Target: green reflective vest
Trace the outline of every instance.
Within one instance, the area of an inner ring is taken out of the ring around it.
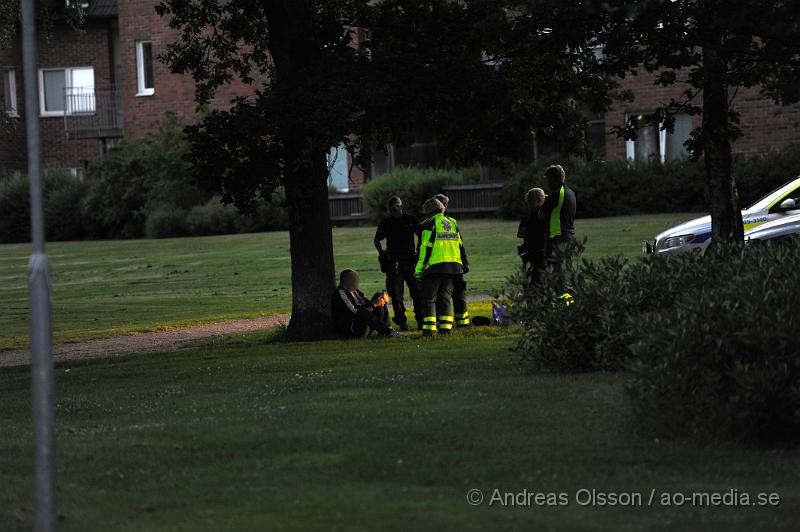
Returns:
[[[564,202],[565,190],[565,186],[561,186],[559,193],[559,198],[557,204],[553,209],[550,215],[549,226],[549,237],[553,238],[561,235],[561,210]]]
[[[456,263],[462,266],[461,252],[462,240],[455,220],[442,214],[438,213],[424,222],[421,237],[419,259],[415,271],[416,276],[422,276],[425,271],[431,267],[443,263]]]

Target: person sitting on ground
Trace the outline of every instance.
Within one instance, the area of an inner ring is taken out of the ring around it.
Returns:
[[[365,338],[375,331],[384,336],[391,337],[400,335],[389,326],[389,313],[387,308],[388,296],[385,292],[377,292],[370,302],[359,289],[359,276],[354,270],[346,269],[340,273],[340,281],[331,299],[331,307],[333,326],[336,333],[342,338]]]
[[[540,188],[531,188],[524,197],[529,211],[522,219],[518,228],[517,237],[523,239],[523,243],[518,246],[518,253],[523,263],[524,268],[534,282],[540,282],[546,266],[545,246],[547,225],[544,213],[542,209],[545,201],[545,191]]]

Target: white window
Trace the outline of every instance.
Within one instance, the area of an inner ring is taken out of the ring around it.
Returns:
[[[152,43],[148,41],[141,41],[136,43],[137,80],[137,96],[146,96],[153,95],[155,91],[153,69],[153,64]]]
[[[75,114],[94,114],[96,106],[94,87],[94,72],[92,67],[39,69],[39,78],[40,113],[42,117],[54,116],[61,116]]]
[[[627,160],[644,161],[657,158],[663,163],[684,158],[688,156],[684,143],[690,136],[692,129],[692,119],[687,113],[676,114],[673,132],[668,132],[662,128],[663,124],[656,121],[652,115],[644,114],[636,114],[628,116],[628,121],[633,125],[636,131],[636,139],[626,141],[626,156]]]
[[[15,117],[19,116],[18,111],[16,88],[16,72],[14,68],[7,68],[3,70],[3,83],[4,107],[8,116]]]

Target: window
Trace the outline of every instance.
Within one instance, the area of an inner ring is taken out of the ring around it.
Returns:
[[[42,117],[55,116],[61,116],[75,114],[92,114],[95,110],[94,72],[92,67],[80,67],[76,68],[42,69],[39,72],[40,113]]]
[[[16,73],[14,68],[7,68],[3,70],[3,83],[4,105],[5,110],[8,116],[15,117],[19,116],[18,113],[16,86]]]
[[[147,41],[136,42],[137,81],[137,96],[146,96],[153,95],[155,91],[154,84],[153,66],[152,43]]]
[[[675,115],[675,122],[672,134],[662,129],[662,123],[656,121],[652,115],[640,113],[631,115],[626,119],[632,123],[636,132],[636,139],[626,141],[626,156],[628,160],[643,161],[656,157],[663,163],[684,158],[688,156],[684,143],[689,139],[692,129],[692,118],[687,114],[683,113]]]

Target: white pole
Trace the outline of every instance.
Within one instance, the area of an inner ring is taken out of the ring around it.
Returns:
[[[33,529],[38,532],[55,532],[57,523],[56,496],[54,387],[52,347],[50,272],[45,246],[44,220],[42,191],[41,144],[39,114],[35,13],[34,0],[21,0],[21,25],[25,98],[25,118],[28,158],[28,172],[30,183],[32,254],[29,261],[30,333],[32,384],[33,484]]]

